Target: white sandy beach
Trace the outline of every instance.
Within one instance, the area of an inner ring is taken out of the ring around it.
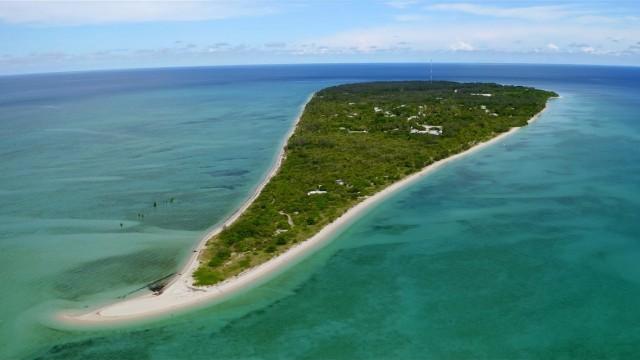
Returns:
[[[520,128],[516,127],[485,142],[480,143],[465,151],[434,163],[415,173],[391,185],[353,207],[312,237],[298,244],[276,257],[221,283],[206,287],[194,287],[192,275],[199,265],[198,256],[205,247],[207,241],[237,219],[257,197],[263,188],[277,172],[285,157],[284,146],[270,171],[249,199],[223,223],[207,232],[202,238],[186,265],[159,295],[149,294],[133,297],[84,313],[66,313],[57,315],[58,320],[69,323],[90,325],[146,319],[156,316],[165,315],[191,307],[221,300],[253,285],[260,283],[286,266],[298,261],[333,238],[334,234],[363,213],[369,208],[383,199],[448,163],[500,141]],[[293,133],[304,110],[304,105],[284,141],[284,145]],[[547,107],[530,119],[529,123],[535,121]],[[311,99],[312,95],[305,104]]]

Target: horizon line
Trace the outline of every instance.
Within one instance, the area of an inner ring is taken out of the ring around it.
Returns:
[[[411,65],[423,64],[426,65],[431,62],[425,60],[424,62],[409,61],[405,62],[401,61],[369,62],[320,62],[298,63],[270,63],[252,64],[248,63],[234,64],[190,65],[163,66],[110,68],[101,68],[78,70],[70,70],[35,72],[11,73],[0,74],[0,78],[28,76],[37,76],[90,73],[128,71],[178,70],[183,69],[231,68],[236,67],[258,67],[281,66],[302,66],[325,65]],[[618,64],[599,64],[555,63],[517,62],[472,62],[440,61],[431,63],[434,64],[461,65],[526,65],[551,66],[601,67],[632,68],[640,68],[640,65]]]

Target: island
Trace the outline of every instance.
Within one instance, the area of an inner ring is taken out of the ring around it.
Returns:
[[[196,285],[212,285],[264,262],[309,238],[364,199],[437,161],[468,149],[512,128],[526,125],[528,120],[545,107],[546,102],[554,93],[523,87],[488,84],[463,84],[448,82],[415,82],[382,82],[335,86],[318,92],[309,102],[286,147],[280,169],[263,188],[261,193],[237,220],[208,241],[200,266],[195,273]]]
[[[482,83],[470,83],[415,81],[396,81],[348,84],[326,88],[311,96],[293,127],[272,170],[245,204],[222,224],[206,234],[186,265],[177,276],[155,289],[155,293],[134,297],[83,314],[63,314],[65,320],[92,322],[126,320],[166,313],[215,299],[220,299],[261,279],[314,248],[348,220],[376,201],[448,161],[491,142],[526,125],[545,109],[548,99],[559,96],[553,92],[528,87]]]

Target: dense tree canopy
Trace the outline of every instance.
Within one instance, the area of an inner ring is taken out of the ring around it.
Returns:
[[[526,125],[529,119],[544,108],[547,100],[557,94],[527,87],[501,85],[497,84],[411,81],[366,83],[336,86],[319,91],[309,102],[285,150],[285,158],[278,172],[269,182],[254,202],[239,219],[208,242],[202,265],[195,273],[196,282],[202,285],[215,283],[263,262],[311,236],[363,199],[434,162],[465,150],[512,128]]]

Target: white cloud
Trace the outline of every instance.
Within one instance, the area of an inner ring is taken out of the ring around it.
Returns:
[[[640,42],[639,42],[636,44],[630,45],[626,51],[625,49],[625,53],[638,54],[640,54]]]
[[[449,46],[449,49],[453,51],[473,51],[474,47],[470,44],[466,42],[462,41],[457,41]]]
[[[196,21],[221,19],[246,16],[256,16],[269,14],[276,11],[276,7],[270,1],[250,0],[220,0],[212,1],[166,0],[162,1],[150,0],[106,1],[93,0],[73,1],[58,1],[43,0],[39,1],[0,1],[0,21],[11,23],[26,23],[54,25],[68,25],[97,24],[119,22],[176,21]]]
[[[423,23],[397,23],[393,25],[360,28],[335,33],[328,36],[304,39],[300,42],[291,42],[293,46],[300,43],[315,44],[328,47],[335,53],[343,51],[369,53],[385,51],[401,48],[405,51],[420,52],[468,52],[481,53],[522,54],[536,51],[557,54],[586,54],[595,56],[625,51],[640,38],[640,27],[613,27],[603,24],[586,27],[582,25],[566,22],[553,26],[543,23],[528,24],[523,22],[493,23],[488,27],[483,22],[460,26],[453,22],[433,20]],[[610,42],[610,38],[627,39],[618,43]]]
[[[582,53],[592,54],[596,52],[596,49],[594,47],[590,46],[585,46],[580,48],[580,51],[584,52]]]
[[[398,9],[403,9],[408,7],[414,5],[418,4],[421,1],[417,0],[393,0],[386,2],[387,5]]]
[[[269,48],[285,48],[287,44],[283,42],[270,42],[264,44],[264,47]]]
[[[564,17],[568,14],[567,8],[562,6],[539,6],[517,7],[500,7],[479,5],[467,3],[442,3],[429,6],[425,9],[432,10],[459,12],[475,15],[508,18],[512,18],[534,20],[552,20]]]

